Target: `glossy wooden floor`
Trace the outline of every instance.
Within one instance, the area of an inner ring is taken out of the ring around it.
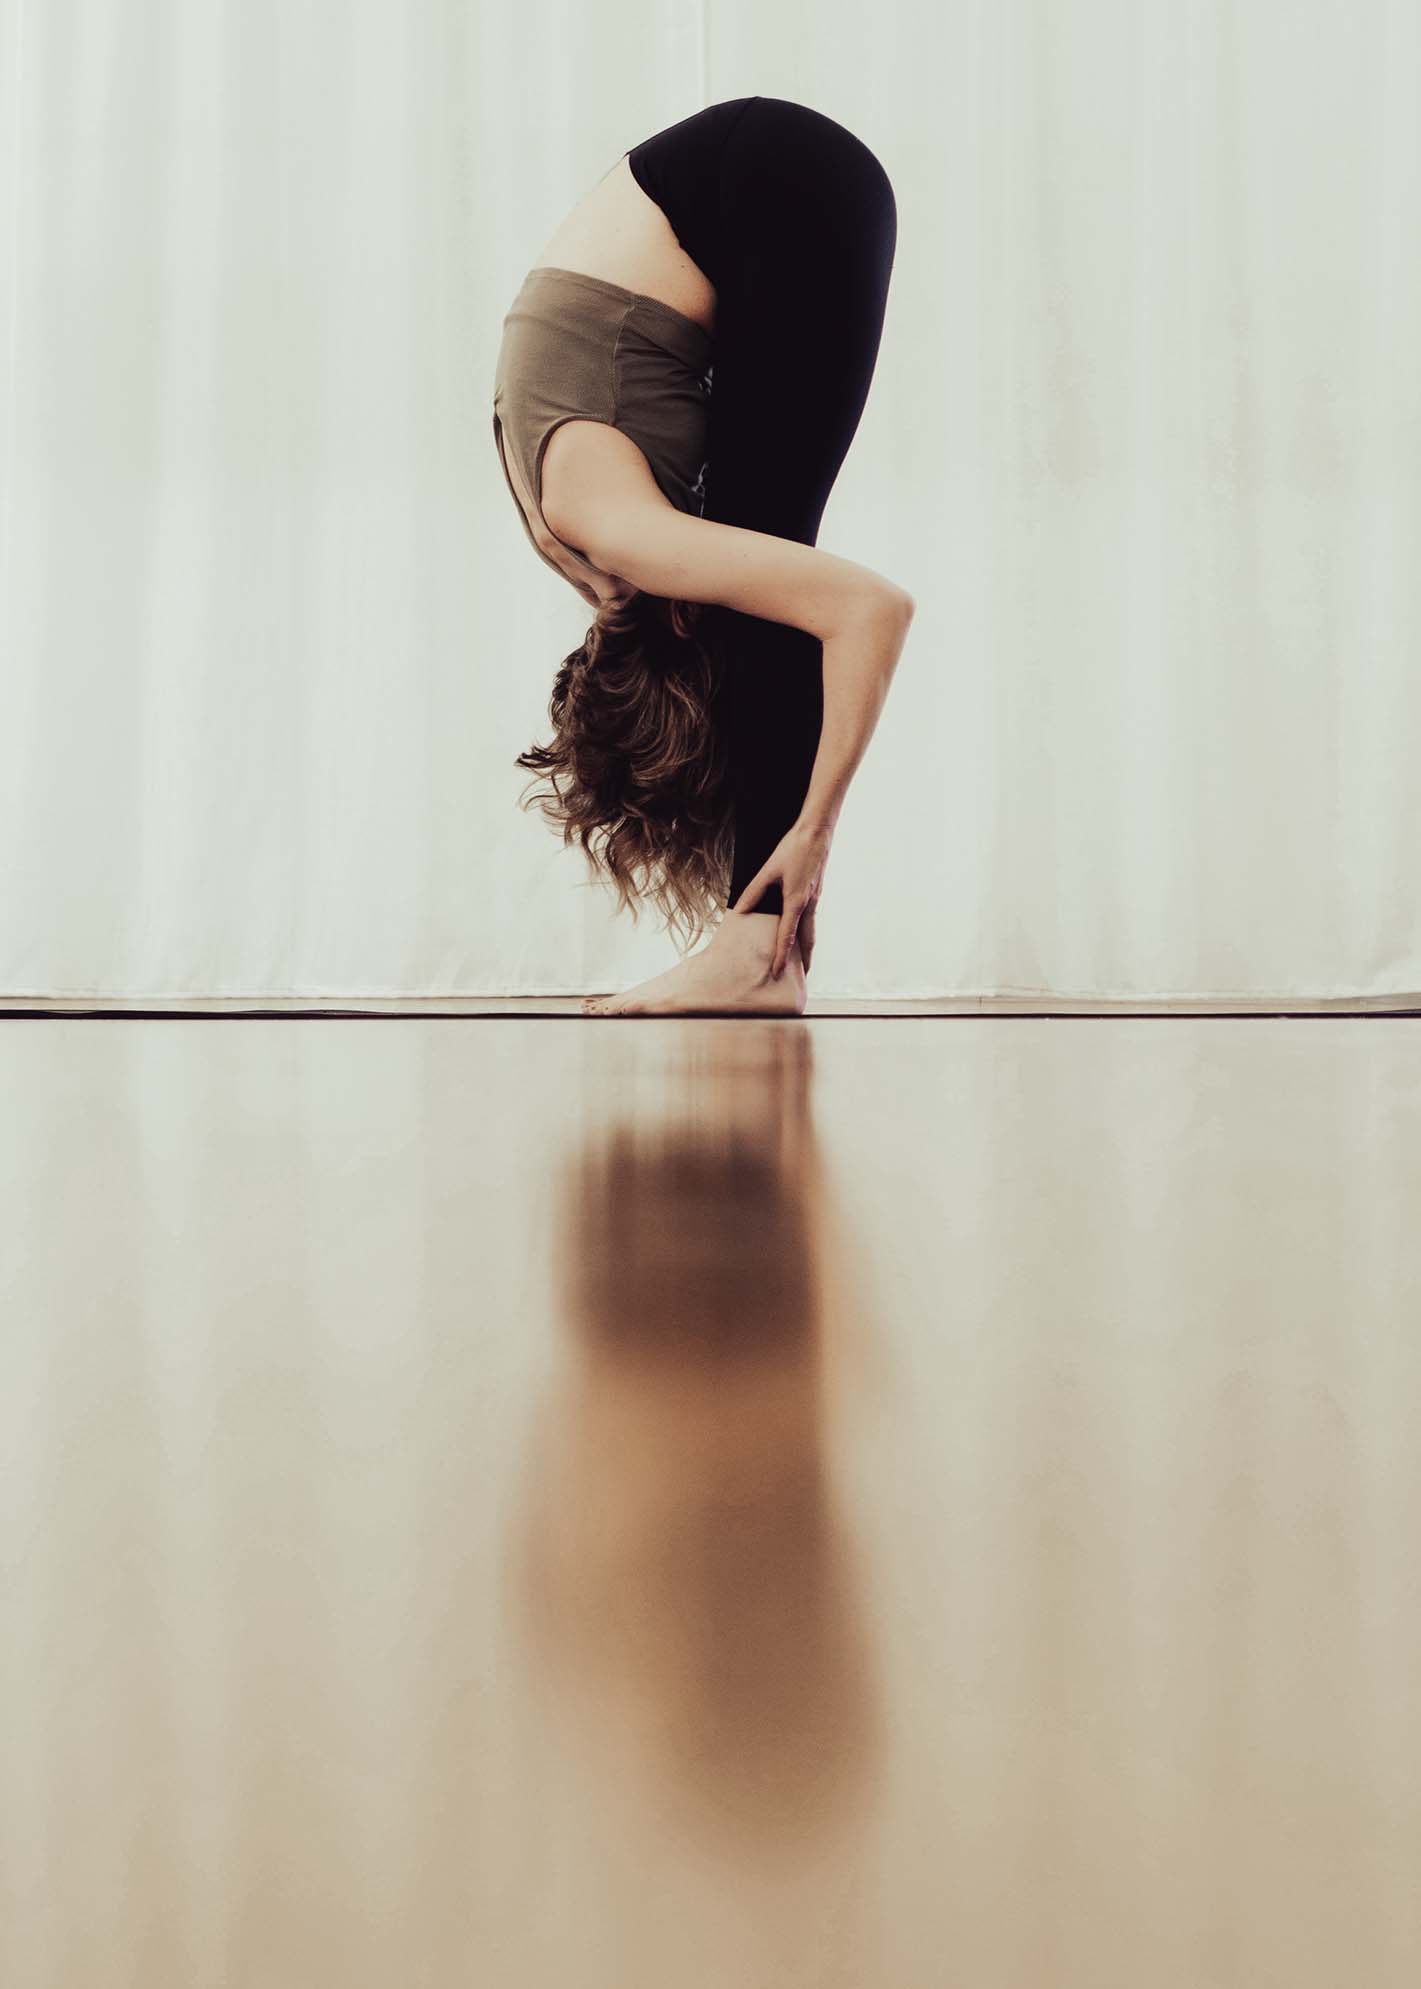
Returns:
[[[1389,1020],[37,1022],[0,1028],[0,1449],[0,1979],[7,1989],[1179,1989],[1407,1989],[1421,1979],[1421,1024]]]

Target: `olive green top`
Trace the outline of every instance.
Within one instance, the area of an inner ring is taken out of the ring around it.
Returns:
[[[531,543],[538,545],[509,476],[505,448],[512,452],[543,526],[555,540],[542,512],[541,465],[551,433],[567,419],[593,419],[621,429],[641,449],[663,494],[679,509],[699,515],[703,501],[712,339],[702,326],[662,301],[597,277],[550,266],[537,266],[528,273],[505,317],[493,395],[493,434],[505,477]]]

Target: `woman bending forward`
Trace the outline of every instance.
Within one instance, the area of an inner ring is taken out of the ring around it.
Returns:
[[[716,103],[632,147],[576,205],[546,243],[505,317],[494,391],[493,439],[532,545],[597,611],[585,641],[560,665],[550,702],[554,739],[517,759],[551,783],[531,797],[633,909],[645,897],[691,945],[714,925],[708,945],[637,989],[582,1003],[587,1015],[802,1013],[826,863],[845,792],[874,728],[914,612],[910,594],[875,571],[814,547],[823,511],[867,399],[880,341],[896,240],[896,201],[885,169],[859,138],[822,113],[788,100],[758,96]]]

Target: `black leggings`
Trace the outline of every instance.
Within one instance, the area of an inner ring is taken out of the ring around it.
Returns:
[[[717,291],[703,516],[813,546],[832,486],[860,421],[876,363],[896,242],[896,203],[887,172],[866,145],[843,126],[806,105],[757,95],[714,104],[648,138],[627,154],[632,172]],[[731,906],[795,821],[808,787],[823,720],[822,642],[806,631],[718,607],[707,620],[725,665],[723,710],[735,827]],[[775,881],[753,909],[779,914],[783,895]]]

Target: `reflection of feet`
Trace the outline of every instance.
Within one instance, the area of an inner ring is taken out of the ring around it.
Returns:
[[[766,1014],[802,1016],[807,1000],[805,974],[797,941],[791,949],[782,976],[776,981],[769,976],[779,918],[770,914],[728,912],[709,945],[666,972],[620,995],[586,999],[581,1006],[584,1015]]]

